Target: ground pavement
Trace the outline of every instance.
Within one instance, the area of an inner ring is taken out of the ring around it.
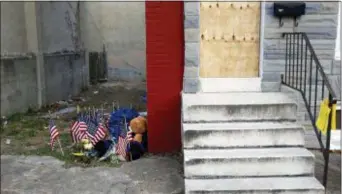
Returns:
[[[184,193],[181,159],[171,156],[149,156],[133,162],[126,163],[121,166],[116,168],[102,167],[84,168],[78,167],[65,168],[64,163],[50,156],[17,156],[1,155],[1,194],[79,194],[92,194],[96,193],[113,194],[179,194]],[[341,154],[337,153],[330,154],[329,176],[328,181],[327,194],[341,194]],[[318,147],[316,137],[308,130],[306,136],[306,147],[310,148],[316,157],[315,173],[317,179],[321,181],[323,176],[324,162],[321,152],[313,149]]]
[[[96,193],[115,194],[180,194],[184,192],[183,185],[182,168],[180,162],[174,158],[170,157],[152,156],[147,158],[143,158],[133,162],[123,164],[121,167],[115,168],[102,167],[88,168],[82,168],[78,167],[66,168],[63,165],[64,163],[52,157],[48,156],[39,157],[37,156],[13,156],[3,155],[1,158],[1,194],[77,194],[92,194]],[[327,194],[337,194],[341,193],[341,154],[332,154],[329,170],[329,174]],[[323,159],[320,152],[316,151],[312,151],[316,156],[316,177],[321,181],[323,174]]]
[[[182,167],[178,161],[170,157],[162,157],[154,156],[127,163],[118,168],[99,167],[91,168],[82,168],[78,167],[64,168],[62,162],[49,156],[40,157],[36,156],[13,156],[3,155],[1,158],[1,194],[93,194],[97,193],[112,194],[178,194],[183,193],[183,179],[180,172]]]

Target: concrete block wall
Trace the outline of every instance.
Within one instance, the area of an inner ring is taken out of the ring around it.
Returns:
[[[45,103],[50,104],[60,100],[68,100],[72,96],[78,95],[81,91],[87,87],[86,74],[84,73],[86,70],[84,65],[85,61],[84,53],[71,53],[67,55],[45,55],[44,58],[45,63],[44,66],[46,94],[46,99]]]
[[[36,65],[36,58],[34,57],[30,58],[26,57],[21,58],[17,57],[18,58],[1,59],[0,63],[1,75],[1,115],[10,115],[14,113],[19,112],[25,111],[29,108],[35,108],[37,105],[37,98]]]
[[[88,86],[88,69],[83,52],[76,52],[78,35],[75,31],[77,23],[75,15],[75,2],[37,2],[35,5],[36,9],[37,22],[37,30],[40,30],[40,51],[43,56],[42,64],[43,78],[43,105],[55,102],[61,100],[67,100],[70,95],[77,95],[84,88]],[[24,2],[1,2],[1,32],[6,32],[1,34],[1,61],[0,65],[1,71],[1,115],[10,115],[17,112],[25,112],[29,108],[36,108],[38,104],[37,79],[36,67],[37,67],[37,58],[29,44],[38,39],[29,35],[38,36],[27,29],[34,24],[28,23],[36,20],[35,18],[27,18]]]
[[[280,34],[284,32],[306,32],[310,40],[318,58],[326,73],[331,74],[336,73],[337,68],[332,68],[332,63],[334,59],[335,51],[335,40],[337,36],[338,16],[338,2],[306,2],[306,15],[301,16],[298,20],[299,26],[294,27],[292,19],[283,19],[284,23],[284,27],[279,27],[278,20],[277,18],[273,17],[273,2],[265,2],[265,16],[264,39],[264,50],[263,77],[262,75],[263,83],[263,91],[280,91],[280,75],[285,71],[285,40]]]

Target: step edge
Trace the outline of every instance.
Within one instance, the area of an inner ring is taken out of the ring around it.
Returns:
[[[235,181],[242,181],[244,182],[249,181],[256,184],[261,182],[257,181],[269,179],[269,181],[274,183],[286,181],[293,181],[292,188],[284,188],[281,190],[309,190],[307,189],[314,190],[325,190],[324,186],[314,177],[310,176],[311,177],[292,177],[264,178],[244,178],[224,179],[189,179],[185,178],[184,181],[186,190],[189,190],[189,183],[192,184],[191,182],[201,181],[208,182],[214,182]],[[311,186],[307,184],[304,185],[298,182],[303,181],[301,180],[305,180],[310,182]],[[259,190],[261,190],[270,189],[266,188],[262,189],[258,188],[251,188],[244,191]],[[230,185],[228,184],[224,184],[229,187]],[[294,184],[298,184],[295,186],[299,188],[294,187]],[[234,189],[231,191],[235,191],[238,189]],[[277,185],[276,187],[282,187],[278,185]]]
[[[226,159],[233,158],[234,154],[236,153],[242,157],[234,157],[237,158],[252,158],[259,157],[257,158],[266,157],[276,158],[283,157],[310,157],[314,158],[315,156],[314,154],[305,148],[295,147],[297,148],[257,148],[253,149],[249,148],[241,149],[204,149],[206,150],[198,149],[183,149],[183,153],[184,159],[184,161],[186,157],[190,158],[203,159]],[[201,151],[204,152],[209,153],[214,153],[213,158],[209,157],[203,158],[205,155],[204,153],[200,153]],[[253,156],[249,155],[251,151],[252,152],[256,150],[258,150],[257,154]],[[227,154],[228,158],[227,157],[221,158],[217,158],[217,154],[218,155],[222,156],[222,154]],[[271,149],[273,154],[274,152],[272,151],[277,151],[276,155],[266,155],[270,153]],[[300,154],[295,154],[296,150]],[[198,158],[197,155],[201,157],[201,158]],[[241,152],[245,152],[242,155]]]

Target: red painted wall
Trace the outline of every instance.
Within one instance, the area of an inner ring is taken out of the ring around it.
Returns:
[[[146,59],[147,73],[148,129],[148,142],[149,152],[155,153],[159,153],[177,151],[181,149],[181,98],[180,93],[182,89],[182,83],[184,67],[184,42],[183,19],[183,2],[164,2],[146,1]]]

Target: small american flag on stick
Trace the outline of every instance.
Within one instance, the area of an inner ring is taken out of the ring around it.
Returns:
[[[98,122],[95,120],[91,120],[88,125],[87,134],[92,144],[94,145],[99,141],[103,139],[106,135],[106,130],[102,123]]]
[[[53,150],[55,141],[58,139],[59,135],[59,133],[55,124],[53,120],[50,119],[49,123],[50,139],[50,145],[52,150]]]
[[[127,128],[126,130],[127,126],[126,120],[125,118],[124,127],[125,128],[121,129],[121,132],[118,138],[118,142],[116,150],[116,154],[120,155],[124,158],[128,157],[127,156],[127,152],[126,149],[128,144],[129,144],[127,133]]]
[[[74,122],[71,128],[71,133],[73,141],[73,142],[77,142],[76,143],[83,139],[87,138],[87,134],[86,133],[87,129],[87,125],[83,120],[83,118],[80,118]]]

